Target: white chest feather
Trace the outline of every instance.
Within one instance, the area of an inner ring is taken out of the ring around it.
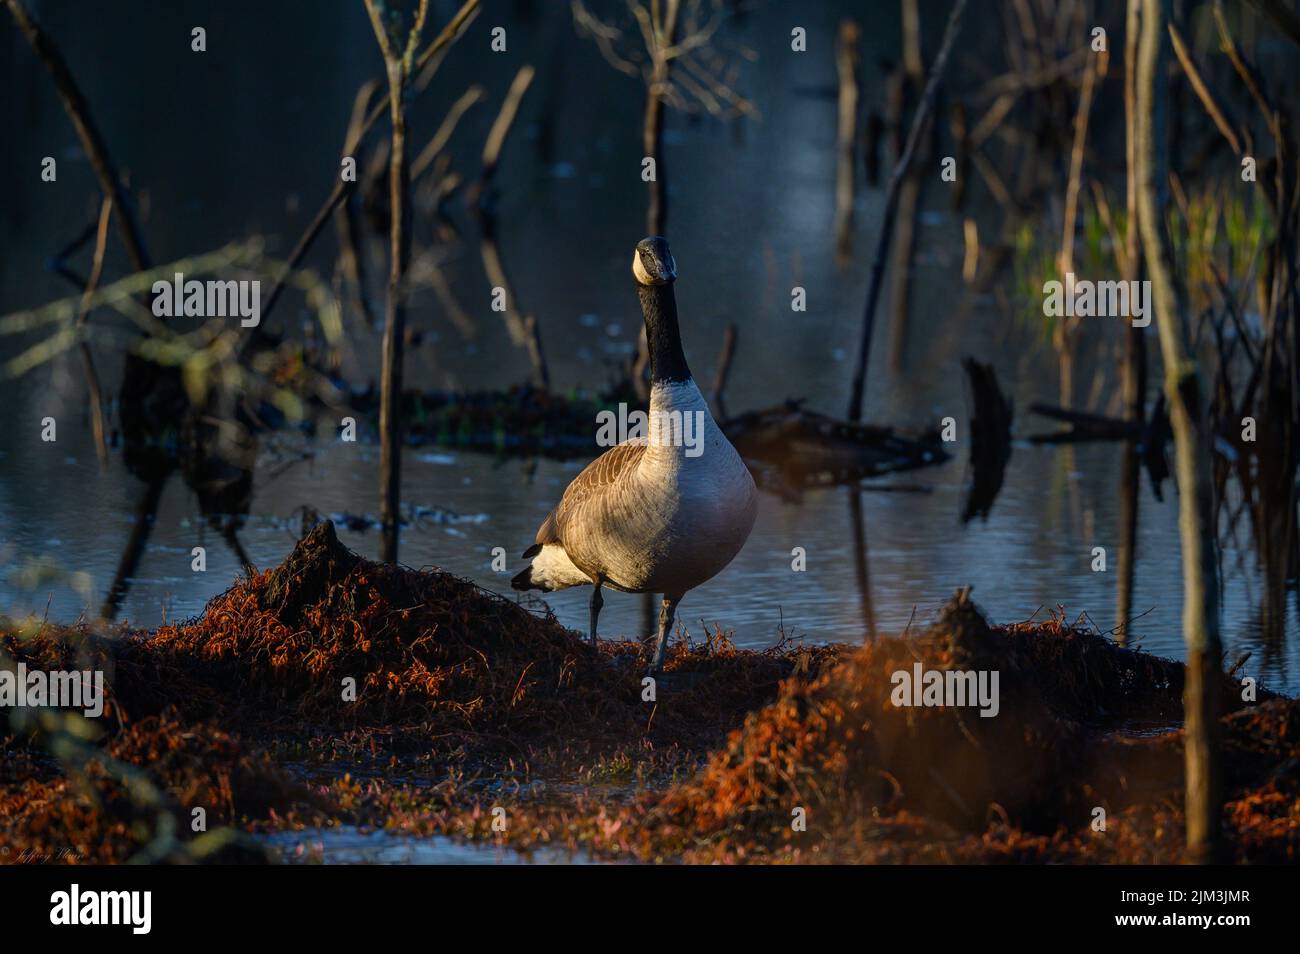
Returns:
[[[754,483],[745,465],[709,413],[707,403],[693,381],[654,385],[650,405],[649,444],[635,471],[601,506],[599,519],[564,545],[578,564],[593,567],[606,576],[611,584],[622,589],[680,594],[706,581],[730,563],[746,541],[755,520],[757,501]]]

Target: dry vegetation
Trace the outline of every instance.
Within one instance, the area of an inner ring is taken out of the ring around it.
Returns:
[[[523,850],[554,844],[609,858],[750,861],[1172,861],[1181,849],[1181,664],[1122,648],[1061,618],[991,628],[961,592],[926,633],[871,642],[859,648],[784,645],[762,653],[735,649],[721,632],[673,647],[656,703],[642,701],[643,649],[636,643],[606,641],[594,655],[575,633],[456,577],[371,563],[344,549],[328,523],[316,527],[282,566],[242,581],[211,602],[200,618],[149,633],[5,624],[0,647],[7,656],[47,669],[104,666],[111,702],[93,734],[79,717],[49,718],[4,740],[0,771],[0,858],[68,861],[233,860],[265,857],[255,833],[342,824],[506,842]],[[1263,693],[1257,705],[1242,704],[1238,685],[1225,675],[1221,687],[1230,793],[1226,816],[1237,859],[1293,860],[1300,842],[1300,704]],[[998,669],[1002,712],[986,720],[975,709],[897,708],[890,701],[890,673],[919,661],[928,669]],[[190,824],[196,806],[205,809],[210,833],[195,837]],[[508,809],[508,831],[492,832],[491,808]],[[1108,810],[1107,832],[1090,829],[1094,805]],[[806,810],[807,832],[791,831],[791,811]],[[356,702],[343,700],[347,678],[356,679]]]

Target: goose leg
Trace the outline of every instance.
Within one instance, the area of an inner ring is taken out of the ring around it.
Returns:
[[[681,596],[673,597],[665,595],[662,602],[659,618],[658,636],[650,668],[651,674],[656,674],[661,671],[666,650],[667,641],[673,627],[676,607],[680,600]]]
[[[601,592],[602,580],[598,579],[594,581],[592,596],[590,600],[590,641],[593,652],[597,650],[597,623],[599,614],[603,604],[603,598]]]

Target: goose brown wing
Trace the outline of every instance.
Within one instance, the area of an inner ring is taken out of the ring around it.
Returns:
[[[543,522],[537,533],[534,546],[525,551],[524,558],[534,555],[545,545],[562,542],[565,525],[580,509],[586,501],[607,491],[633,471],[643,456],[647,445],[645,441],[630,441],[611,448],[584,468],[567,487],[559,503]]]

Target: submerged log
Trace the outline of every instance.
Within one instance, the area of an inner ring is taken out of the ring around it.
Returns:
[[[1162,394],[1157,400],[1150,415],[1141,421],[1114,418],[1037,403],[1030,406],[1031,412],[1071,424],[1068,430],[1029,436],[1029,442],[1036,444],[1048,444],[1119,440],[1138,442],[1142,448],[1142,461],[1146,467],[1156,500],[1162,499],[1162,483],[1170,474],[1164,450],[1172,435],[1165,400]]]
[[[408,441],[505,455],[542,456],[565,459],[589,456],[601,450],[596,441],[598,413],[617,409],[621,403],[634,408],[638,403],[634,395],[616,387],[593,397],[571,396],[523,384],[503,391],[453,392],[407,392],[402,399]],[[374,399],[365,394],[356,401],[359,410],[368,410]]]
[[[799,487],[848,483],[867,477],[943,463],[949,457],[936,430],[921,434],[844,421],[801,408],[801,401],[791,400],[777,407],[748,412],[728,420],[722,429],[747,463],[773,466],[785,481]]]
[[[1029,440],[1034,444],[1076,442],[1098,440],[1119,440],[1138,439],[1141,435],[1141,426],[1133,421],[1103,416],[1039,403],[1030,405],[1030,412],[1071,424],[1070,430],[1030,436]]]
[[[571,396],[523,385],[502,391],[456,392],[407,392],[403,398],[407,441],[512,456],[544,456],[562,460],[590,456],[606,449],[596,442],[598,414],[640,405],[627,381],[595,396]],[[795,488],[843,484],[874,476],[942,463],[949,458],[937,430],[919,433],[889,427],[854,424],[801,408],[802,400],[790,400],[775,407],[747,412],[720,422],[720,426],[757,477]],[[350,407],[362,413],[373,413],[377,399],[370,391],[353,396]]]

